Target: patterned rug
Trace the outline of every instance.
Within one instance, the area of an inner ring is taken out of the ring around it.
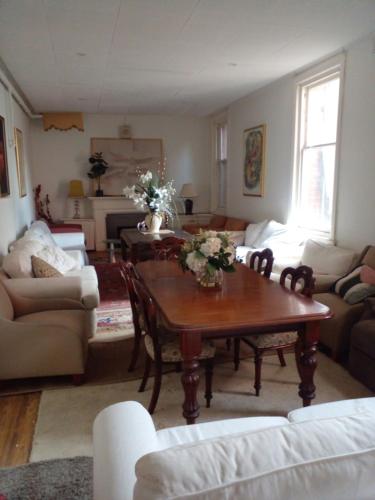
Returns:
[[[98,276],[100,297],[100,304],[97,310],[97,331],[94,337],[90,342],[92,343],[99,342],[108,342],[117,341],[133,337],[134,333],[131,308],[125,284],[121,276],[119,263],[112,264],[104,262],[93,262]]]

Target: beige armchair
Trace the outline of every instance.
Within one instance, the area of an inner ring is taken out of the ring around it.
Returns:
[[[7,289],[4,283],[0,279],[0,380],[34,377],[62,375],[73,375],[74,383],[79,383],[84,373],[88,347],[88,339],[92,332],[92,311],[86,309],[82,302],[69,298],[42,298],[38,299],[23,297]]]

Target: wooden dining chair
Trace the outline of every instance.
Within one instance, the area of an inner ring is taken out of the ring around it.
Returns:
[[[290,347],[295,346],[298,339],[298,332],[293,331],[287,332],[267,334],[255,334],[243,337],[240,339],[248,345],[254,350],[255,358],[255,380],[254,387],[256,392],[256,396],[259,396],[261,385],[261,370],[264,351],[275,350],[278,355],[280,363],[282,367],[286,366],[283,350]],[[288,267],[283,270],[280,277],[280,284],[284,287],[302,294],[308,297],[312,296],[315,281],[312,268],[303,265],[296,268]],[[297,289],[297,284],[300,287]]]
[[[256,251],[252,253],[249,263],[249,267],[267,278],[270,278],[272,270],[274,259],[272,250],[269,247],[261,251]],[[234,360],[235,370],[237,371],[239,367],[240,357],[240,338],[234,338]],[[230,343],[231,339],[228,337],[227,342],[228,351],[230,347]]]
[[[128,291],[130,304],[131,306],[134,331],[134,338],[133,349],[128,370],[130,372],[134,371],[139,355],[142,336],[144,332],[141,315],[139,313],[139,304],[137,295],[134,288],[133,279],[137,279],[137,275],[133,264],[130,261],[125,263],[123,262],[120,263],[120,272]]]
[[[167,363],[178,364],[182,362],[179,336],[165,330],[161,324],[157,320],[157,310],[153,300],[144,285],[139,279],[133,278],[134,288],[138,298],[138,302],[140,306],[139,310],[143,319],[145,332],[144,339],[146,354],[145,371],[139,388],[139,392],[144,392],[149,376],[152,363],[154,363],[155,373],[153,390],[148,410],[152,415],[156,407],[161,388],[163,363]],[[202,340],[202,351],[198,359],[205,361],[205,372],[206,386],[205,390],[206,408],[210,407],[210,402],[212,398],[212,388],[213,360],[215,353],[215,347],[210,341]]]
[[[186,241],[183,239],[171,236],[160,240],[156,240],[151,243],[151,248],[153,252],[154,259],[159,260],[177,260],[182,246]]]

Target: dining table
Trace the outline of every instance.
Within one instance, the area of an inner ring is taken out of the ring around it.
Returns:
[[[182,374],[181,379],[184,392],[183,415],[188,424],[194,424],[199,415],[199,405],[197,399],[197,392],[199,381],[199,363],[198,358],[202,348],[202,339],[212,339],[234,337],[255,334],[275,333],[289,331],[298,331],[298,340],[295,348],[297,368],[300,380],[299,393],[304,406],[310,405],[315,396],[314,373],[317,366],[316,354],[319,337],[319,326],[321,321],[329,319],[332,315],[328,307],[310,298],[291,290],[275,281],[268,279],[241,263],[235,263],[235,272],[225,273],[221,288],[216,289],[202,287],[191,272],[183,272],[176,261],[160,261],[150,260],[136,264],[136,272],[148,290],[160,313],[167,329],[179,335],[182,361]]]

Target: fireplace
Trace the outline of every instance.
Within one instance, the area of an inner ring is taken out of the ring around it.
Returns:
[[[107,239],[118,239],[120,235],[120,231],[123,229],[127,229],[136,228],[138,223],[143,221],[146,214],[143,212],[128,212],[126,213],[110,213],[106,215],[106,235]]]

